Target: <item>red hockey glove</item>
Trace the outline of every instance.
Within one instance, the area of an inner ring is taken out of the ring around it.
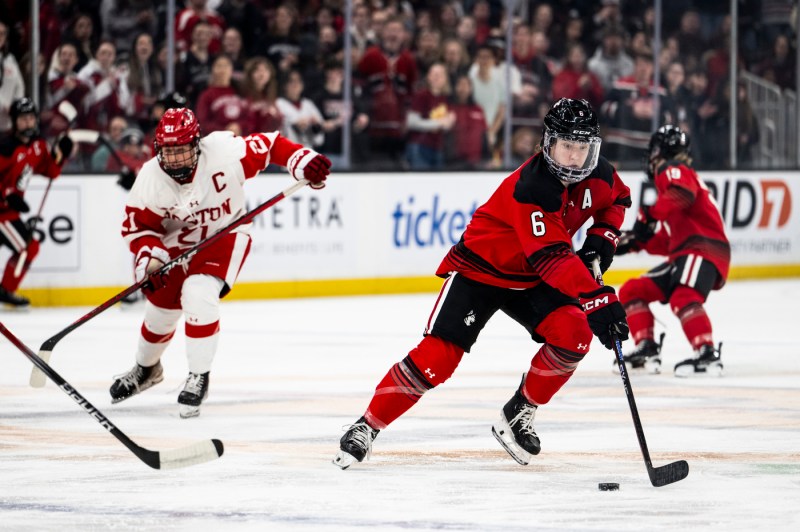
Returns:
[[[642,249],[639,241],[633,231],[624,231],[619,239],[619,243],[615,251],[615,255],[623,255],[632,252],[636,252]]]
[[[618,233],[611,229],[605,228],[595,228],[589,230],[583,246],[577,253],[591,273],[593,271],[592,264],[595,259],[599,260],[601,270],[603,274],[610,267],[619,240]]]
[[[302,148],[291,155],[286,166],[293,178],[297,180],[306,179],[310,182],[310,186],[315,189],[320,189],[325,187],[325,181],[330,172],[331,162],[327,157],[308,148]]]
[[[589,325],[593,332],[607,349],[613,349],[612,333],[621,341],[627,340],[629,334],[629,328],[627,323],[625,310],[619,302],[613,288],[609,286],[603,286],[592,292],[581,294],[580,302],[586,314]]]
[[[643,205],[640,209],[632,230],[638,241],[645,243],[651,239],[654,236],[656,227],[658,222],[651,216],[649,211],[650,207]]]
[[[135,279],[137,283],[148,277],[149,282],[142,287],[143,291],[153,290],[154,291],[164,287],[167,281],[168,273],[153,274],[165,264],[170,261],[170,255],[164,248],[144,246],[138,252],[135,261]]]

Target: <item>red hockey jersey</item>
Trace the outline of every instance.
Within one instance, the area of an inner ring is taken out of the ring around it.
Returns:
[[[716,288],[720,288],[726,281],[729,270],[731,250],[724,228],[724,224],[718,208],[708,189],[691,166],[677,161],[669,161],[660,168],[655,178],[655,184],[658,196],[654,205],[649,208],[650,215],[661,223],[660,229],[643,247],[649,254],[668,255],[671,260],[683,255],[696,254],[714,264],[722,277]]]
[[[630,206],[630,193],[608,161],[601,157],[598,166],[587,179],[567,188],[547,169],[542,154],[534,156],[504,180],[488,201],[476,210],[459,243],[452,247],[438,268],[437,275],[445,276],[452,272],[458,272],[471,279],[494,286],[521,289],[533,287],[542,281],[571,297],[597,289],[597,284],[583,263],[572,250],[571,236],[591,217],[595,219],[593,227],[607,227],[618,235],[626,207]]]
[[[20,213],[8,207],[5,198],[12,194],[23,196],[33,174],[41,175],[48,178],[53,179],[59,176],[61,172],[61,168],[52,157],[46,141],[41,138],[36,138],[27,145],[15,137],[11,136],[0,142],[0,221],[7,221],[19,218]]]

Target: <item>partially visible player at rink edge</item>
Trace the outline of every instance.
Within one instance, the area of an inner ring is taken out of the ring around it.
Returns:
[[[596,114],[585,100],[563,99],[554,104],[545,117],[543,139],[539,150],[501,183],[488,201],[478,208],[459,242],[451,248],[435,274],[446,279],[428,320],[422,341],[380,381],[364,415],[346,430],[332,463],[344,469],[370,455],[373,441],[377,434],[417,403],[424,393],[447,380],[477,339],[481,329],[498,310],[517,321],[535,341],[543,344],[534,355],[518,389],[501,410],[499,419],[491,429],[497,439],[515,460],[525,466],[540,450],[540,441],[532,425],[537,408],[548,403],[572,375],[596,335],[607,348],[612,348],[612,332],[622,339],[629,337],[625,314],[613,288],[599,286],[589,269],[595,258],[607,269],[612,260],[626,209],[631,205],[630,193],[609,162],[599,155],[601,142]],[[577,254],[573,251],[571,237],[590,217],[593,221],[584,244]]]
[[[181,314],[185,316],[186,354],[190,373],[178,398],[180,417],[199,416],[201,402],[208,396],[210,370],[217,348],[220,329],[219,301],[231,290],[250,249],[249,223],[240,226],[211,246],[202,249],[185,264],[170,270],[167,275],[151,275],[167,262],[245,214],[244,183],[271,164],[286,166],[295,180],[307,179],[313,189],[322,188],[329,173],[330,161],[323,155],[287,140],[277,132],[257,133],[242,138],[226,131],[214,132],[201,138],[199,125],[193,112],[185,107],[166,110],[157,127],[154,144],[156,156],[143,165],[128,196],[121,233],[135,256],[134,269],[137,282],[148,276],[152,288],[146,291],[145,313],[133,368],[116,379],[109,390],[113,403],[122,401],[163,381],[160,359],[174,333]]]
[[[30,212],[30,207],[24,198],[31,176],[37,174],[52,180],[60,176],[62,167],[71,153],[73,144],[70,138],[63,134],[58,137],[51,150],[40,133],[38,109],[32,99],[24,97],[14,101],[9,110],[12,126],[11,133],[0,141],[0,244],[10,247],[12,254],[6,265],[0,285],[0,302],[16,307],[27,307],[31,302],[16,292],[31,264],[39,252],[40,244],[32,235],[32,226],[22,221],[21,215]],[[24,252],[25,259],[21,269],[16,266]]]
[[[668,259],[639,278],[628,280],[620,289],[619,299],[624,305],[636,347],[623,357],[631,368],[643,368],[652,373],[659,373],[661,368],[660,343],[655,341],[654,317],[648,305],[653,302],[668,303],[672,311],[679,319],[685,335],[694,350],[694,355],[676,364],[674,370],[676,376],[683,377],[699,374],[720,376],[723,371],[719,348],[715,349],[711,323],[703,305],[710,292],[722,288],[728,276],[731,251],[720,212],[709,191],[692,166],[689,136],[677,126],[665,125],[658,129],[650,139],[645,171],[649,180],[655,185],[658,200],[651,206],[642,206],[632,230],[625,232],[616,251],[618,255],[641,250],[654,255],[666,255]]]

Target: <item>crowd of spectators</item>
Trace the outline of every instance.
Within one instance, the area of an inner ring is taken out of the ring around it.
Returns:
[[[653,2],[642,0],[562,0],[519,2],[509,18],[503,0],[353,0],[352,27],[345,28],[344,0],[310,0],[299,2],[260,0],[177,0],[175,65],[168,65],[166,3],[152,0],[42,0],[40,10],[41,44],[38,72],[42,130],[52,137],[69,126],[56,109],[66,99],[79,111],[76,127],[100,129],[124,157],[144,161],[150,154],[153,129],[165,107],[184,104],[195,110],[204,133],[228,129],[238,134],[277,130],[295,141],[316,147],[342,168],[343,124],[350,121],[352,169],[404,170],[497,168],[502,165],[508,81],[511,95],[511,150],[514,165],[525,160],[540,140],[542,118],[553,101],[561,97],[586,98],[601,116],[604,155],[616,163],[638,165],[656,114],[658,123],[675,123],[693,133],[695,161],[703,168],[727,166],[730,88],[728,78],[731,21],[728,0],[673,0],[664,3],[661,50],[657,58],[652,51],[655,17]],[[777,0],[740,0],[739,66],[786,89],[796,90],[795,68],[796,36],[791,26],[793,2]],[[0,132],[9,130],[8,107],[15,98],[31,92],[30,22],[24,1],[0,7]],[[737,138],[740,164],[747,165],[748,154],[759,138],[759,127],[743,85],[738,89]],[[73,169],[113,172],[121,162],[106,149],[84,149]],[[352,109],[345,109],[344,39],[352,44]],[[506,24],[512,24],[510,76],[506,77]],[[165,91],[169,68],[174,68],[174,93]],[[660,66],[660,80],[654,80],[655,62]]]

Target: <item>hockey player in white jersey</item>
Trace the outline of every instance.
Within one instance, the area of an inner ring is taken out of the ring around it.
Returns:
[[[122,234],[135,258],[135,277],[138,282],[148,276],[152,287],[145,291],[147,301],[134,367],[116,379],[109,390],[113,403],[122,401],[162,381],[163,373],[160,358],[174,334],[180,317],[184,315],[189,375],[178,398],[181,418],[197,416],[202,402],[208,395],[210,370],[219,339],[219,300],[231,290],[250,249],[249,223],[240,226],[211,246],[201,249],[187,264],[171,269],[167,275],[151,275],[167,262],[246,213],[244,183],[272,163],[285,166],[296,180],[307,179],[313,189],[323,188],[331,163],[324,155],[288,140],[276,132],[239,137],[229,132],[214,132],[202,138],[196,117],[190,109],[169,109],[158,123],[154,143],[156,156],[143,165],[129,194]]]

